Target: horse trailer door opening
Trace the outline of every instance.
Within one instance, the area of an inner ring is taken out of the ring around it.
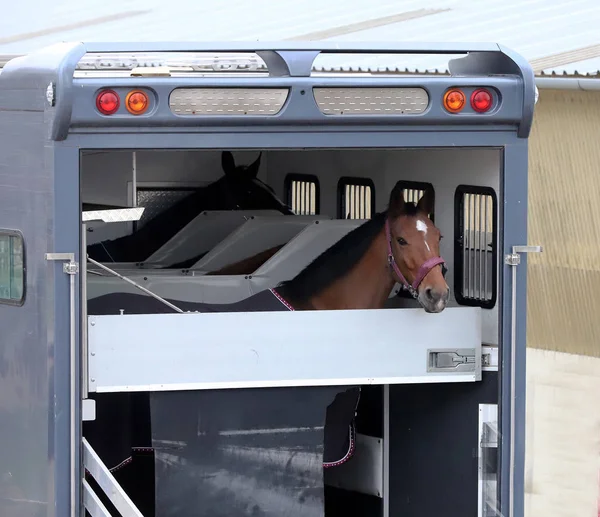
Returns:
[[[242,42],[229,44],[59,44],[7,62],[0,75],[0,324],[6,329],[0,360],[0,455],[0,508],[2,515],[191,517],[283,515],[291,517],[467,515],[523,517],[524,469],[526,254],[542,250],[527,243],[527,152],[536,94],[532,69],[519,55],[497,44],[430,44],[366,45]],[[424,53],[448,55],[449,75],[325,72],[317,61],[394,59]]]

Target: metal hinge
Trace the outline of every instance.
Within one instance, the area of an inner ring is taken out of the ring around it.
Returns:
[[[482,371],[498,371],[498,347],[488,346],[483,345],[482,348]]]
[[[542,246],[528,246],[525,245],[521,246],[512,246],[512,253],[505,255],[505,264],[512,266],[516,266],[520,264],[520,255],[523,253],[541,253],[543,250]]]

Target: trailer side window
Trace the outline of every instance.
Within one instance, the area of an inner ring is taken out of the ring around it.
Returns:
[[[455,199],[455,228],[454,289],[457,302],[462,305],[481,307],[487,309],[493,308],[496,302],[497,290],[497,251],[496,247],[497,229],[497,199],[493,188],[461,185],[456,188]]]
[[[9,230],[0,230],[0,303],[15,305],[23,305],[25,296],[25,265],[24,242],[22,234],[20,232]]]
[[[375,207],[375,187],[373,181],[367,178],[345,177],[341,177],[338,183],[338,218],[343,219],[371,219]]]
[[[288,174],[285,179],[284,185],[285,193],[285,203],[293,210],[296,215],[314,215],[319,214],[320,206],[320,199],[319,182],[317,177],[313,175],[297,174]]]
[[[401,181],[400,184],[403,188],[403,193],[405,202],[412,202],[417,204],[426,191],[430,190],[435,200],[435,194],[433,186],[431,183],[424,182],[406,181]],[[428,214],[429,218],[434,222],[434,212]]]

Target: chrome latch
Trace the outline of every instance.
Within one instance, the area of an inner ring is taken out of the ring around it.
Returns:
[[[78,273],[79,271],[79,266],[77,262],[65,262],[67,263],[63,263],[63,272],[70,275],[74,275]]]
[[[475,371],[476,365],[476,353],[475,349],[459,349],[455,350],[440,349],[436,350],[428,350],[428,359],[427,372],[446,371],[459,371],[468,372]]]

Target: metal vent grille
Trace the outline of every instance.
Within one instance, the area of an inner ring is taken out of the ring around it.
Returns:
[[[371,219],[375,207],[375,189],[372,181],[365,178],[341,178],[338,184],[338,217],[349,219]]]
[[[170,109],[174,114],[186,116],[240,116],[275,115],[280,112],[288,96],[289,89],[284,88],[178,88],[171,93],[169,100]]]
[[[314,88],[313,92],[317,105],[322,113],[328,115],[417,115],[423,113],[428,106],[429,98],[426,90],[419,88]]]
[[[456,232],[457,240],[455,254],[455,295],[458,302],[463,305],[477,306],[489,309],[494,307],[496,299],[496,280],[497,264],[496,253],[497,215],[496,197],[494,191],[488,188],[462,186],[457,189],[456,196]]]
[[[293,211],[297,215],[315,215],[319,213],[319,183],[316,177],[311,175],[289,174],[286,178],[285,183],[286,199],[286,203]]]

